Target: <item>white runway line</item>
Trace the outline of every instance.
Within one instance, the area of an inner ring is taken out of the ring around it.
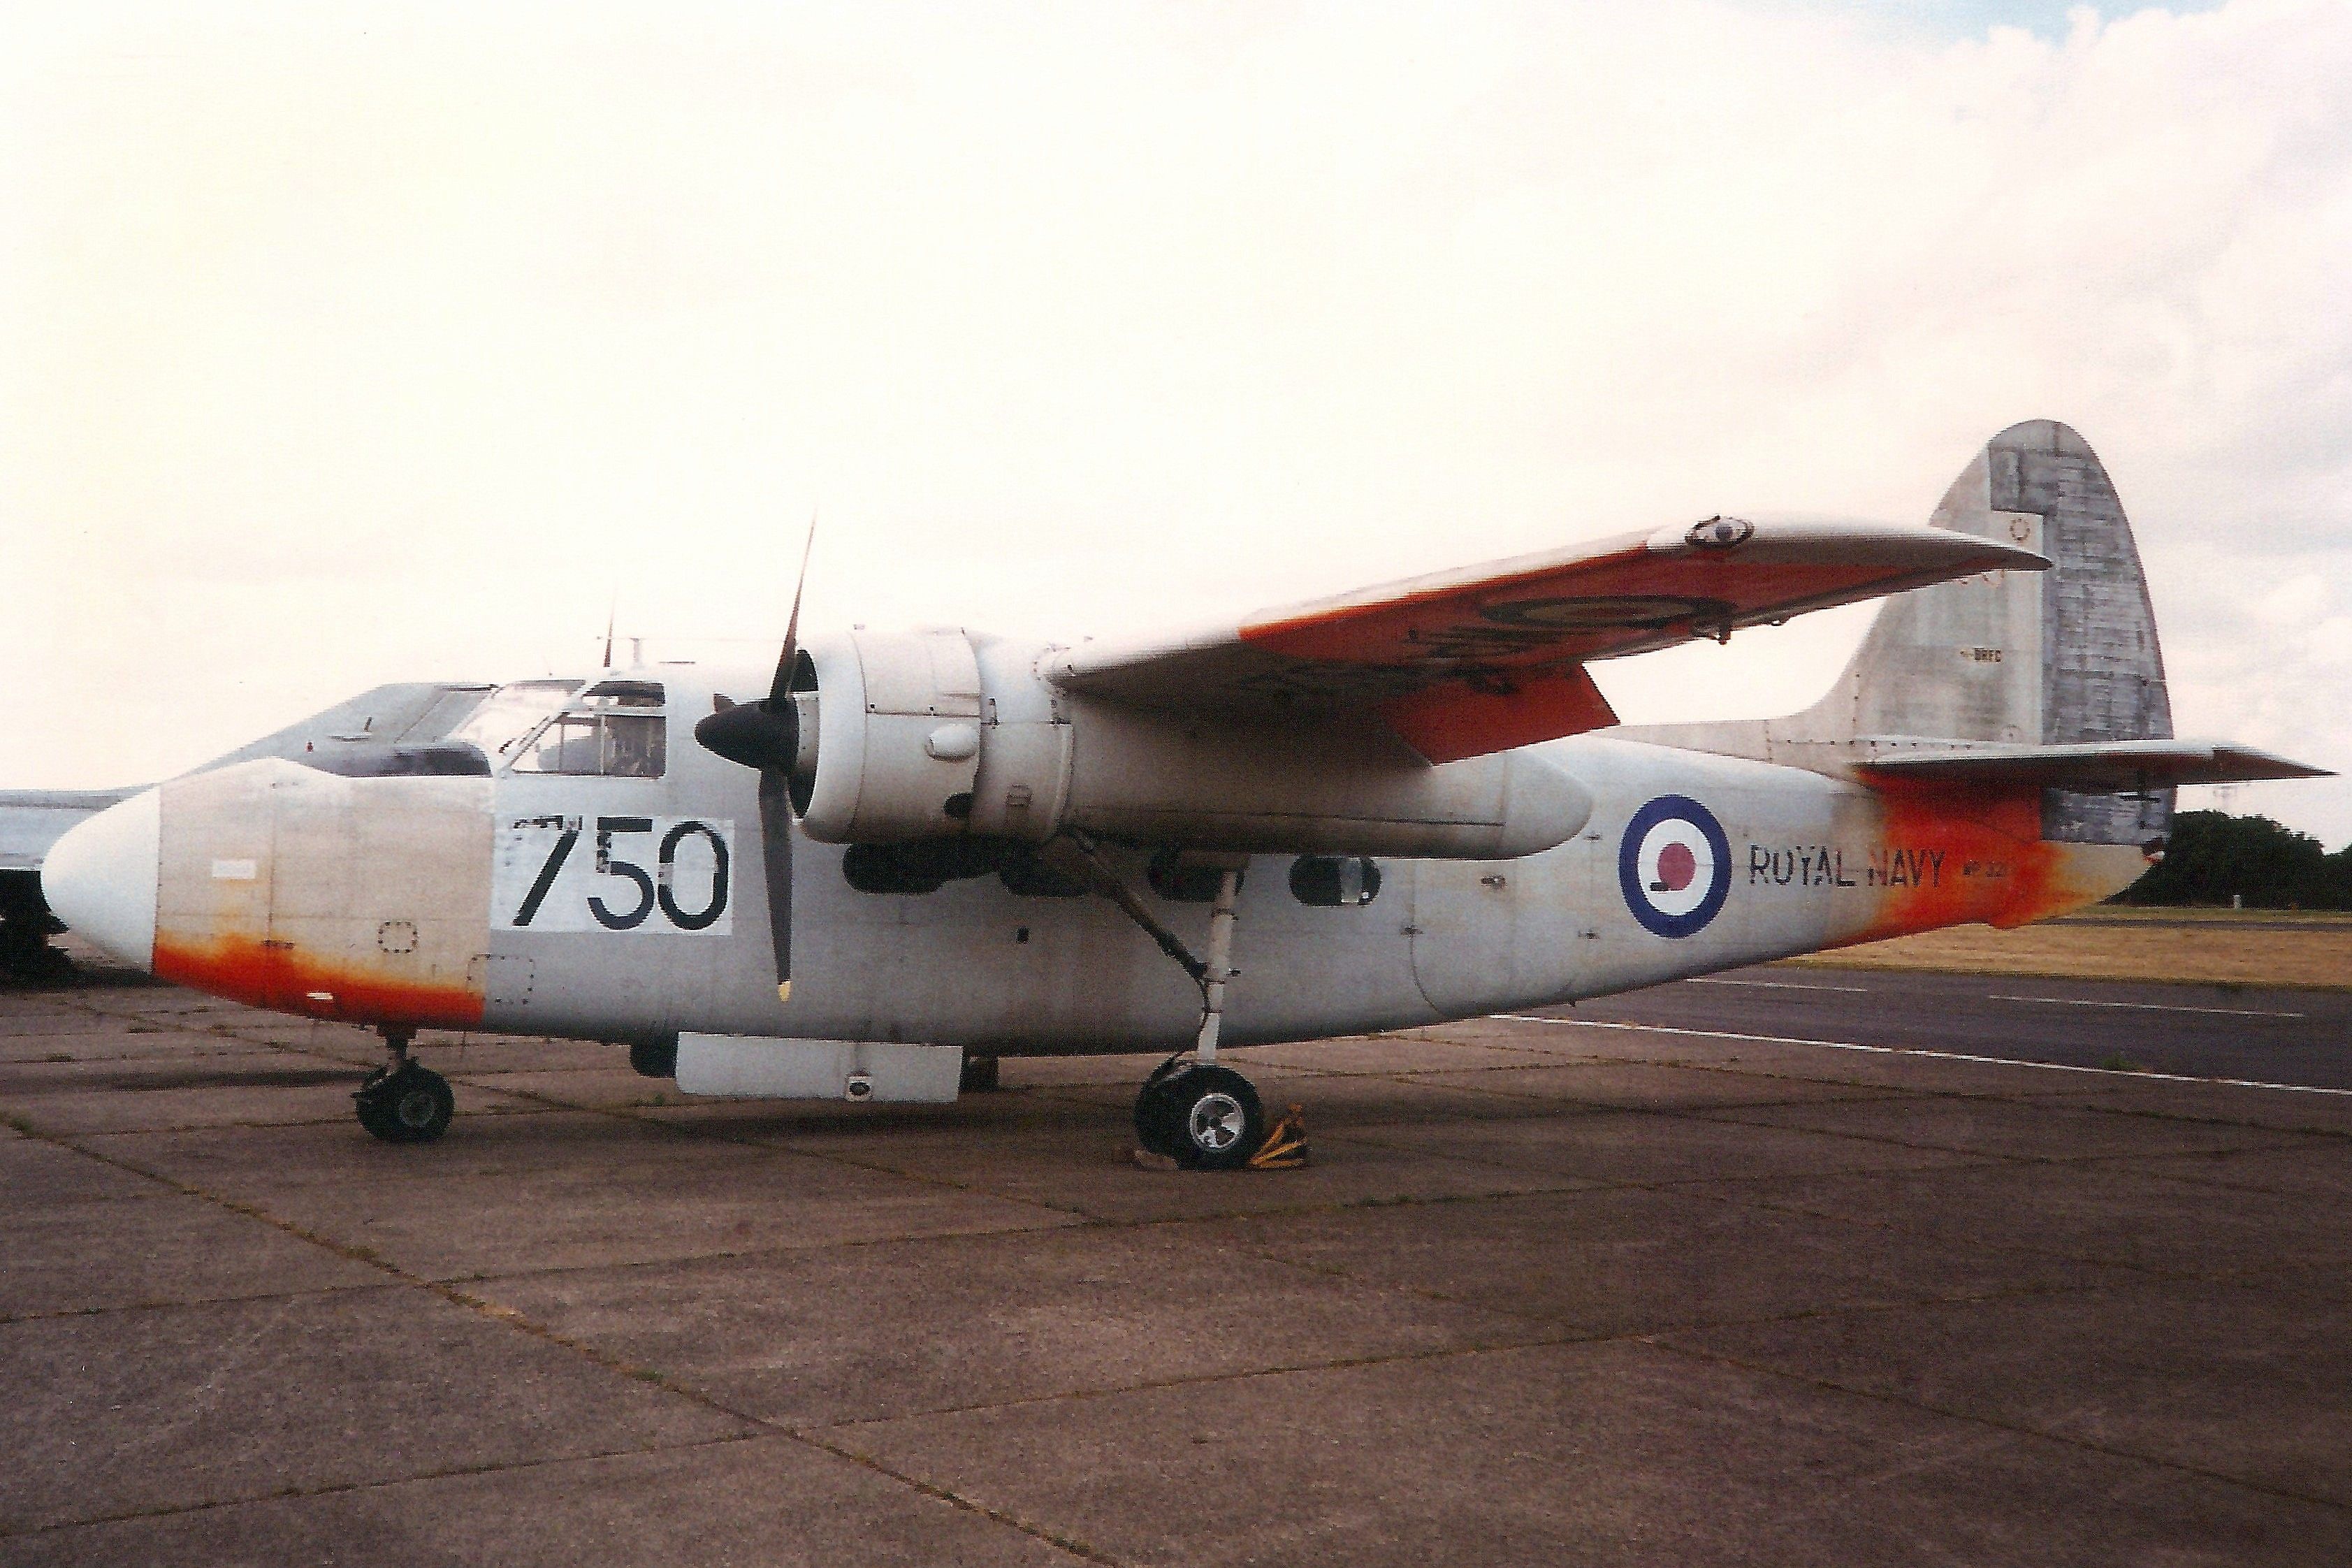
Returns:
[[[1818,1047],[1874,1054],[1899,1055],[1976,1064],[2148,1080],[2340,1096],[2352,1095],[2352,1089],[2086,1067],[1935,1050],[1624,1023],[1525,1015],[1494,1015],[1495,1019],[1563,1026],[1612,1029],[1748,1042]]]
[[[2114,1001],[2001,994],[1990,994],[1987,999],[1992,1001],[2205,1015],[2292,1019],[2304,1019],[2307,1015],[2298,1012],[2209,1007]]]
[[[1870,994],[1870,988],[1860,986],[1752,981],[1706,977],[1696,977],[1686,983],[1737,987],[1865,994]]]

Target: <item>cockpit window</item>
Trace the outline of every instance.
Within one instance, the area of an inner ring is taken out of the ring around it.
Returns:
[[[582,683],[575,679],[535,679],[508,684],[498,689],[445,739],[454,742],[467,742],[479,747],[496,766],[511,760],[521,742],[550,715],[562,708]]]
[[[598,682],[584,692],[580,706],[594,709],[620,709],[659,710],[665,703],[665,687],[659,682],[617,679]]]
[[[591,687],[569,710],[549,723],[519,750],[511,766],[515,772],[653,779],[662,777],[666,768],[666,721],[659,712],[666,697],[661,684],[613,679]]]

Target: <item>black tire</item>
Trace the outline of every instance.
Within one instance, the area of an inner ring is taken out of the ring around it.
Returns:
[[[967,1054],[962,1058],[960,1079],[960,1093],[984,1093],[997,1091],[1001,1086],[1000,1058],[994,1057]]]
[[[400,1141],[385,1112],[386,1103],[385,1086],[391,1075],[381,1067],[371,1074],[353,1095],[357,1117],[363,1129],[377,1139],[388,1142]]]
[[[1168,1099],[1168,1086],[1188,1068],[1187,1062],[1181,1054],[1164,1060],[1147,1079],[1139,1090],[1133,1111],[1133,1127],[1139,1148],[1174,1159],[1180,1155],[1173,1109]]]
[[[412,1063],[394,1074],[372,1076],[356,1096],[359,1120],[370,1133],[386,1142],[406,1143],[429,1142],[446,1132],[454,1115],[454,1096],[445,1078]]]
[[[387,1100],[387,1117],[403,1142],[424,1142],[434,1141],[446,1132],[454,1116],[454,1096],[446,1079],[436,1073],[413,1065],[392,1079],[393,1092]]]
[[[1174,1156],[1185,1168],[1202,1170],[1234,1170],[1244,1168],[1265,1142],[1265,1124],[1262,1106],[1253,1086],[1241,1075],[1226,1068],[1193,1066],[1177,1074],[1161,1090],[1167,1132]]]
[[[632,1068],[641,1076],[653,1079],[674,1079],[677,1071],[677,1042],[673,1037],[666,1040],[632,1042],[629,1047],[629,1059]]]

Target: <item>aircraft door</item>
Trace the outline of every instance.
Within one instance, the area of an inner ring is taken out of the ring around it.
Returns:
[[[1592,947],[1586,869],[1591,845],[1582,835],[1556,849],[1504,861],[1423,860],[1414,881],[1412,948],[1414,979],[1430,1005],[1450,1016],[1471,1016],[1538,1002],[1570,990]]]

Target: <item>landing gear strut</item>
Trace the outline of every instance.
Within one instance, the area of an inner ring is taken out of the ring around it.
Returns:
[[[385,1063],[370,1075],[354,1095],[358,1121],[373,1136],[388,1142],[425,1142],[436,1139],[447,1130],[454,1114],[454,1097],[446,1079],[415,1062],[409,1055],[412,1030],[387,1028],[383,1031],[388,1050]]]

